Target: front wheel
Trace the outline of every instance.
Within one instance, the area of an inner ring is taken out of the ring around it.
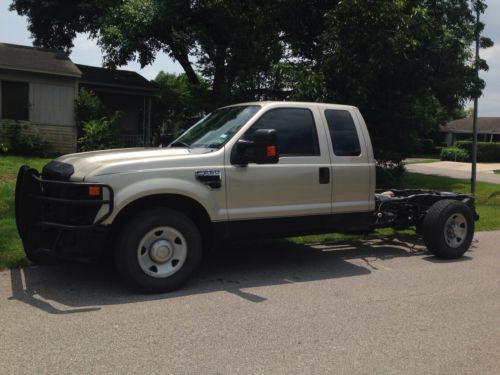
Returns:
[[[191,276],[201,261],[202,253],[202,242],[200,232],[194,223],[185,215],[175,210],[164,208],[145,211],[137,215],[123,227],[115,241],[115,262],[120,273],[127,282],[140,291],[149,292],[165,292],[175,290]]]
[[[461,257],[469,248],[473,238],[474,232],[474,219],[472,209],[465,204],[461,202],[453,200],[442,200],[433,204],[428,211],[424,220],[423,227],[423,236],[424,242],[428,250],[437,257],[448,259],[453,259]]]

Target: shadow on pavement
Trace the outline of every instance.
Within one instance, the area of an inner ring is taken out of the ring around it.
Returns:
[[[415,236],[401,236],[382,239],[374,239],[304,245],[299,245],[283,240],[237,244],[215,251],[207,256],[195,277],[178,291],[165,294],[143,295],[135,293],[123,284],[112,264],[85,264],[65,263],[43,266],[37,266],[11,270],[12,295],[9,299],[23,302],[51,314],[66,314],[99,311],[102,306],[174,298],[191,295],[223,291],[231,293],[251,302],[261,302],[267,299],[244,290],[250,288],[366,275],[377,269],[376,263],[381,260],[426,254],[425,249]],[[362,259],[362,266],[351,263],[350,259]]]

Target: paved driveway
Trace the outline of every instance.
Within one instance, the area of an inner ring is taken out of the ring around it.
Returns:
[[[458,261],[440,261],[428,255],[414,237],[396,239],[347,242],[314,247],[275,243],[223,251],[206,261],[197,277],[180,291],[170,294],[152,296],[135,294],[123,287],[109,265],[58,265],[0,272],[0,373],[68,373],[249,374],[416,373],[461,373],[500,374],[500,232],[483,232],[476,235],[472,251]]]
[[[467,179],[471,178],[471,163],[453,162],[432,162],[434,163],[408,164],[406,166],[407,170],[411,172],[418,173],[451,177],[454,178]],[[500,184],[500,174],[494,174],[492,170],[500,170],[500,163],[478,163],[476,176],[478,181]]]

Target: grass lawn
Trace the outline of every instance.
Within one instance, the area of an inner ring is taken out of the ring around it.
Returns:
[[[496,174],[500,174],[500,170],[494,170],[493,172]]]
[[[15,181],[18,170],[24,163],[39,170],[51,159],[10,156],[0,156],[0,268],[21,266],[29,264],[23,253],[21,242],[18,236],[14,215],[14,199]],[[476,224],[476,230],[481,231],[500,229],[500,185],[478,182],[476,199],[477,210],[481,218]],[[404,182],[408,188],[421,188],[468,193],[470,186],[469,181],[435,176],[407,173]],[[328,234],[313,236],[296,237],[289,239],[296,243],[307,243],[354,239],[360,235]],[[401,233],[389,228],[376,231],[372,236],[386,236]],[[412,231],[403,231],[407,233],[412,233]]]

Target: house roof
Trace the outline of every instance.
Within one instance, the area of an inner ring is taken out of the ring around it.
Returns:
[[[445,127],[441,127],[441,131],[445,132],[460,133],[472,133],[472,127],[473,117],[468,117],[460,119],[449,122]],[[489,134],[494,133],[500,133],[500,117],[478,117],[477,125],[478,133],[485,133]]]
[[[64,76],[76,77],[77,78],[81,76],[81,72],[64,52],[34,47],[17,45],[4,43],[0,43],[0,68],[9,70],[24,71]]]
[[[75,64],[82,73],[80,83],[85,86],[90,86],[95,89],[102,89],[106,90],[119,89],[121,90],[126,89],[132,91],[151,93],[155,93],[158,87],[136,72],[124,70],[117,70],[85,65]]]

